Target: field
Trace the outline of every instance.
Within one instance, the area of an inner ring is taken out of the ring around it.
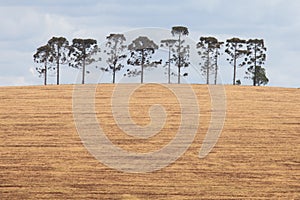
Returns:
[[[83,145],[76,128],[72,110],[72,102],[73,86],[69,85],[54,86],[0,87],[0,199],[127,199],[275,199],[300,199],[300,89],[240,86],[225,86],[227,110],[224,126],[218,141],[212,151],[204,158],[199,159],[199,152],[210,122],[213,110],[208,85],[192,85],[197,97],[200,110],[200,123],[194,141],[185,153],[175,162],[164,168],[150,173],[125,173],[108,167],[93,157]],[[162,104],[167,114],[164,126],[159,133],[148,139],[138,139],[124,133],[116,124],[112,114],[111,99],[115,86],[110,84],[101,84],[96,86],[95,107],[97,118],[108,138],[116,145],[128,151],[145,153],[158,150],[167,144],[174,136],[180,125],[180,105],[175,95],[162,85],[154,84],[145,84],[132,94],[129,100],[129,110],[133,121],[139,125],[144,126],[150,123],[149,109],[152,104]]]

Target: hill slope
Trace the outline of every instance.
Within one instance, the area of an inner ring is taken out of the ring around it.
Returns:
[[[198,154],[209,126],[211,114],[211,101],[208,87],[204,85],[194,85],[193,88],[198,98],[200,110],[200,123],[197,134],[190,148],[174,163],[160,170],[150,173],[123,173],[105,166],[91,155],[83,145],[77,132],[72,113],[72,99],[73,86],[0,87],[0,199],[80,199],[84,198],[99,199],[193,199],[206,198],[214,199],[231,198],[300,199],[300,89],[294,89],[258,87],[225,86],[227,107],[224,128],[216,145],[207,157],[199,159]],[[148,139],[137,139],[127,135],[116,125],[111,113],[110,104],[114,86],[107,84],[97,85],[95,103],[97,118],[108,137],[113,143],[128,151],[144,153],[157,150],[167,144],[173,137],[180,124],[180,107],[173,93],[160,85],[152,84],[145,85],[132,95],[130,101],[130,111],[133,121],[140,125],[145,126],[150,122],[148,111],[149,106],[156,103],[162,103],[168,115],[163,129],[156,135]]]

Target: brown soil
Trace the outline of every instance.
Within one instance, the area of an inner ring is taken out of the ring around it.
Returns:
[[[0,199],[163,199],[300,199],[300,89],[294,89],[261,87],[225,86],[227,101],[226,119],[223,130],[217,144],[207,157],[199,159],[198,154],[209,125],[212,110],[208,87],[204,85],[193,85],[193,89],[197,95],[200,109],[200,124],[197,135],[189,149],[174,163],[160,170],[150,173],[125,173],[109,168],[93,157],[83,145],[76,130],[72,110],[72,85],[62,86],[0,87]],[[130,111],[133,121],[145,127],[150,121],[148,110],[152,104],[160,104],[164,106],[167,116],[165,126],[158,134],[148,139],[138,139],[127,135],[115,124],[110,105],[114,85],[100,83],[97,87],[96,96],[96,111],[98,120],[110,140],[115,144],[126,150],[143,153],[160,149],[167,144],[173,137],[180,124],[180,107],[175,95],[166,88],[156,84],[146,84],[139,88],[130,98]]]

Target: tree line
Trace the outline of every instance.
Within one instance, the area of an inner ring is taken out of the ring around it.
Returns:
[[[128,45],[125,44],[126,40],[124,34],[111,34],[106,37],[105,48],[103,52],[107,56],[106,65],[98,68],[105,72],[110,72],[112,75],[112,83],[116,83],[116,73],[125,67],[125,64],[132,67],[125,72],[124,76],[140,76],[142,84],[144,81],[144,70],[154,68],[161,66],[167,69],[168,83],[171,83],[171,76],[177,76],[177,83],[180,84],[182,76],[188,76],[188,73],[181,74],[182,69],[190,66],[190,47],[185,40],[189,33],[188,28],[183,26],[175,26],[170,30],[173,37],[161,40],[159,45],[152,40],[145,36],[140,36],[135,39]],[[236,74],[237,68],[247,66],[244,78],[252,80],[254,86],[264,85],[269,82],[264,66],[266,59],[266,49],[263,39],[252,39],[246,40],[238,38],[231,38],[223,42],[214,37],[201,37],[196,45],[197,52],[201,61],[199,65],[202,74],[206,79],[206,84],[210,84],[210,78],[212,74],[214,78],[214,84],[217,84],[217,79],[219,70],[218,61],[222,52],[227,54],[227,61],[233,68],[233,85],[242,83],[237,79]],[[47,85],[48,70],[55,71],[57,85],[60,85],[60,65],[66,65],[81,70],[82,74],[82,84],[85,84],[86,66],[96,62],[101,61],[101,59],[98,55],[101,50],[95,39],[85,39],[77,38],[73,39],[71,45],[65,37],[52,37],[46,44],[38,48],[36,52],[33,56],[34,61],[40,65],[36,69],[40,76],[44,78],[44,84]],[[160,47],[168,50],[168,57],[167,61],[155,60],[152,57]],[[171,72],[171,64],[177,68],[176,73]]]

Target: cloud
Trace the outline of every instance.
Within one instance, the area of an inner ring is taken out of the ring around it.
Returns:
[[[25,40],[35,35],[39,35],[41,32],[39,28],[38,27],[41,23],[40,17],[35,10],[31,8],[27,9],[23,9],[23,7],[0,7],[1,16],[3,20],[0,21],[1,30],[0,39],[1,40]]]
[[[9,86],[17,86],[28,85],[28,81],[26,81],[24,76],[0,76],[0,85]]]

